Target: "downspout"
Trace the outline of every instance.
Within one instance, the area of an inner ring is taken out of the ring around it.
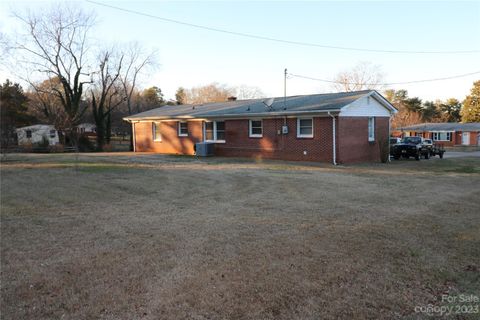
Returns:
[[[388,138],[387,136],[388,144],[388,148],[387,153],[388,151],[388,156],[387,161],[390,162],[391,162],[390,153],[390,143],[391,127],[391,123],[392,115],[390,112],[390,115],[388,125]]]
[[[132,136],[133,146],[133,152],[136,152],[136,143],[135,126],[135,122],[133,121],[131,122],[132,126],[132,132],[133,138]]]
[[[328,115],[332,117],[332,133],[333,151],[333,165],[337,165],[336,160],[336,131],[335,116],[332,115],[329,110]]]

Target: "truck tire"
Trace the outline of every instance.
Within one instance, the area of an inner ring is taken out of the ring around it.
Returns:
[[[440,159],[443,159],[443,153],[442,151],[439,155]]]
[[[426,158],[424,159],[429,159],[430,157],[430,156],[429,152],[427,152],[424,157]]]
[[[415,154],[415,160],[419,161],[420,159],[420,152],[417,152],[416,156]]]
[[[400,158],[400,156],[399,155],[395,155],[392,157],[396,160],[399,160]]]

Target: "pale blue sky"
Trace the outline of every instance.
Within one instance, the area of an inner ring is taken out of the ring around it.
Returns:
[[[349,69],[360,61],[367,61],[381,66],[387,82],[395,82],[434,78],[480,71],[480,54],[398,54],[346,51],[278,43],[213,32],[165,22],[103,7],[82,1],[72,3],[97,13],[99,23],[96,28],[95,36],[103,43],[138,41],[146,48],[158,48],[159,69],[144,79],[141,86],[155,85],[163,89],[167,98],[173,98],[178,86],[189,87],[216,82],[234,86],[243,84],[260,87],[268,96],[283,96],[283,69],[287,68],[291,73],[331,80],[337,72]],[[110,1],[103,3],[167,18],[233,31],[289,40],[338,46],[388,50],[440,51],[447,50],[480,50],[480,1],[404,2],[379,1],[369,2],[256,2],[233,2],[229,1],[205,2],[156,1],[144,2],[122,1]],[[440,82],[392,86],[396,89],[406,88],[412,96],[428,99],[455,97],[462,100],[468,93],[474,80],[480,80],[480,75]],[[0,3],[0,32],[11,35],[17,26],[9,16],[10,9],[38,8],[49,6],[51,2],[18,2],[5,1]],[[304,94],[331,91],[331,84],[293,78],[288,80],[287,95]],[[7,69],[0,72],[0,78],[16,78]]]

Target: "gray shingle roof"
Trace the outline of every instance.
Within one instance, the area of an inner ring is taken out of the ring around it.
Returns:
[[[480,131],[480,123],[424,123],[403,127],[398,130],[408,130],[420,132],[427,131]]]
[[[294,96],[286,97],[286,109],[284,106],[284,97],[279,97],[275,98],[270,110],[262,103],[267,99],[256,99],[189,105],[164,106],[124,118],[124,120],[136,120],[182,118],[211,118],[251,116],[266,116],[274,114],[286,115],[293,114],[298,114],[304,112],[315,112],[336,111],[358,99],[373,92],[372,90],[366,90],[352,92],[321,94]]]

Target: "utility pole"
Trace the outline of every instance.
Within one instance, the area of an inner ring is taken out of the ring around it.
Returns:
[[[285,68],[284,73],[284,110],[286,110],[286,88],[287,72],[287,68]]]

